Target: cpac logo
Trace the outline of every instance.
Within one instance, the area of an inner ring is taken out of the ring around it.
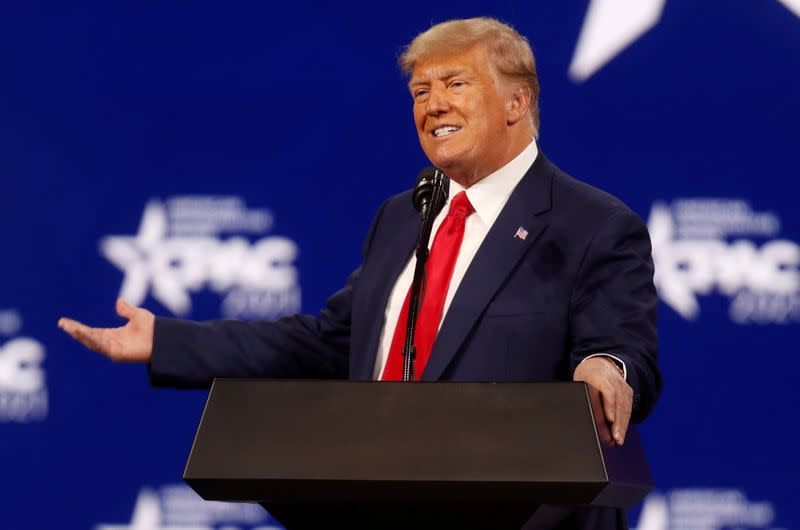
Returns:
[[[661,16],[667,0],[592,0],[586,15],[569,71],[571,78],[577,82],[585,81],[645,33],[657,24]],[[800,0],[777,0],[791,11],[800,17]]]
[[[48,396],[45,384],[45,375],[41,365],[45,356],[45,350],[41,343],[33,339],[25,337],[19,337],[9,340],[4,344],[0,343],[0,422],[12,422],[23,423],[43,420],[47,416],[48,406]],[[17,311],[1,311],[0,316],[0,324],[14,323],[11,329],[0,325],[0,334],[8,330],[18,331],[17,326],[22,324]]]
[[[731,528],[769,529],[775,518],[774,508],[770,502],[750,502],[742,490],[693,489],[674,490],[665,494],[653,493],[644,502],[635,530],[669,530],[673,528],[690,528],[696,530],[721,530]]]
[[[135,306],[143,303],[149,293],[176,315],[185,316],[192,310],[190,293],[207,289],[226,296],[222,305],[222,313],[228,317],[254,317],[269,318],[298,311],[300,307],[300,291],[294,261],[298,253],[297,245],[287,238],[275,236],[265,237],[252,243],[240,234],[223,240],[219,235],[223,232],[264,233],[271,225],[271,217],[264,210],[247,210],[240,199],[233,197],[204,197],[174,197],[164,203],[154,199],[146,205],[137,236],[108,236],[101,240],[100,252],[125,274],[119,296]]]
[[[248,504],[236,504],[204,501],[187,486],[163,486],[160,496],[156,491],[147,488],[142,490],[138,496],[130,523],[126,524],[109,524],[103,523],[96,525],[95,530],[213,530],[217,527],[221,530],[239,530],[245,528],[253,530],[280,530],[280,526],[270,523],[270,517],[260,506]]]
[[[800,245],[792,241],[781,239],[768,240],[760,245],[749,239],[728,240],[733,234],[764,238],[777,235],[779,222],[775,214],[753,212],[745,200],[727,199],[681,199],[669,206],[658,202],[652,208],[648,222],[653,246],[653,256],[656,271],[655,282],[661,299],[686,319],[696,319],[701,309],[697,296],[710,294],[714,289],[731,298],[730,317],[737,323],[787,323],[800,320]]]

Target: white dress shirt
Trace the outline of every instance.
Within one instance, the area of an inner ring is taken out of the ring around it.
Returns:
[[[451,199],[464,190],[475,211],[466,219],[464,236],[455,265],[444,303],[440,327],[463,277],[484,239],[507,202],[514,189],[533,164],[538,154],[537,142],[533,139],[530,144],[516,157],[507,164],[465,190],[462,186],[454,181],[450,180],[448,198],[443,208],[434,221],[429,246],[432,242],[437,231],[449,211]],[[379,380],[386,364],[401,310],[413,279],[416,258],[413,254],[396,281],[385,309],[385,319],[379,342],[377,355],[373,377]],[[624,370],[624,363],[618,359],[613,358],[618,361]]]

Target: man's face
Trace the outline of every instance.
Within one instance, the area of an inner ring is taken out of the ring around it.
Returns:
[[[414,68],[409,86],[414,100],[414,118],[422,149],[433,164],[442,169],[447,175],[465,185],[470,185],[508,163],[508,144],[507,99],[508,87],[501,81],[486,56],[483,46],[479,45],[460,53],[423,59]]]

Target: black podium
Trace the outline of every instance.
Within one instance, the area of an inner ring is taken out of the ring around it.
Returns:
[[[629,507],[641,501],[653,486],[636,430],[631,428],[622,447],[611,447],[603,442],[603,424],[595,425],[587,387],[582,383],[517,383],[294,381],[217,379],[212,387],[183,476],[187,483],[206,500],[258,502],[290,530],[332,528],[390,529],[395,528],[520,529],[541,505]]]

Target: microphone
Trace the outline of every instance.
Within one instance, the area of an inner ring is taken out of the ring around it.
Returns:
[[[433,193],[433,181],[435,176],[436,170],[433,166],[427,166],[421,170],[417,177],[416,184],[412,193],[412,201],[416,210],[421,213],[422,213],[424,207],[429,203]]]
[[[431,166],[422,169],[418,175],[415,187],[412,193],[412,201],[416,210],[420,213],[423,219],[427,218],[432,205],[432,217],[436,217],[447,199],[447,191],[444,186],[444,175],[442,171]]]
[[[414,338],[417,320],[425,274],[425,265],[429,254],[428,245],[434,220],[442,209],[447,199],[448,191],[445,186],[444,173],[440,170],[430,166],[423,169],[419,174],[416,185],[412,193],[412,202],[422,218],[419,237],[415,254],[416,262],[410,293],[410,299],[406,325],[406,332],[403,350],[403,381],[415,381],[414,364],[416,353],[414,345]]]

